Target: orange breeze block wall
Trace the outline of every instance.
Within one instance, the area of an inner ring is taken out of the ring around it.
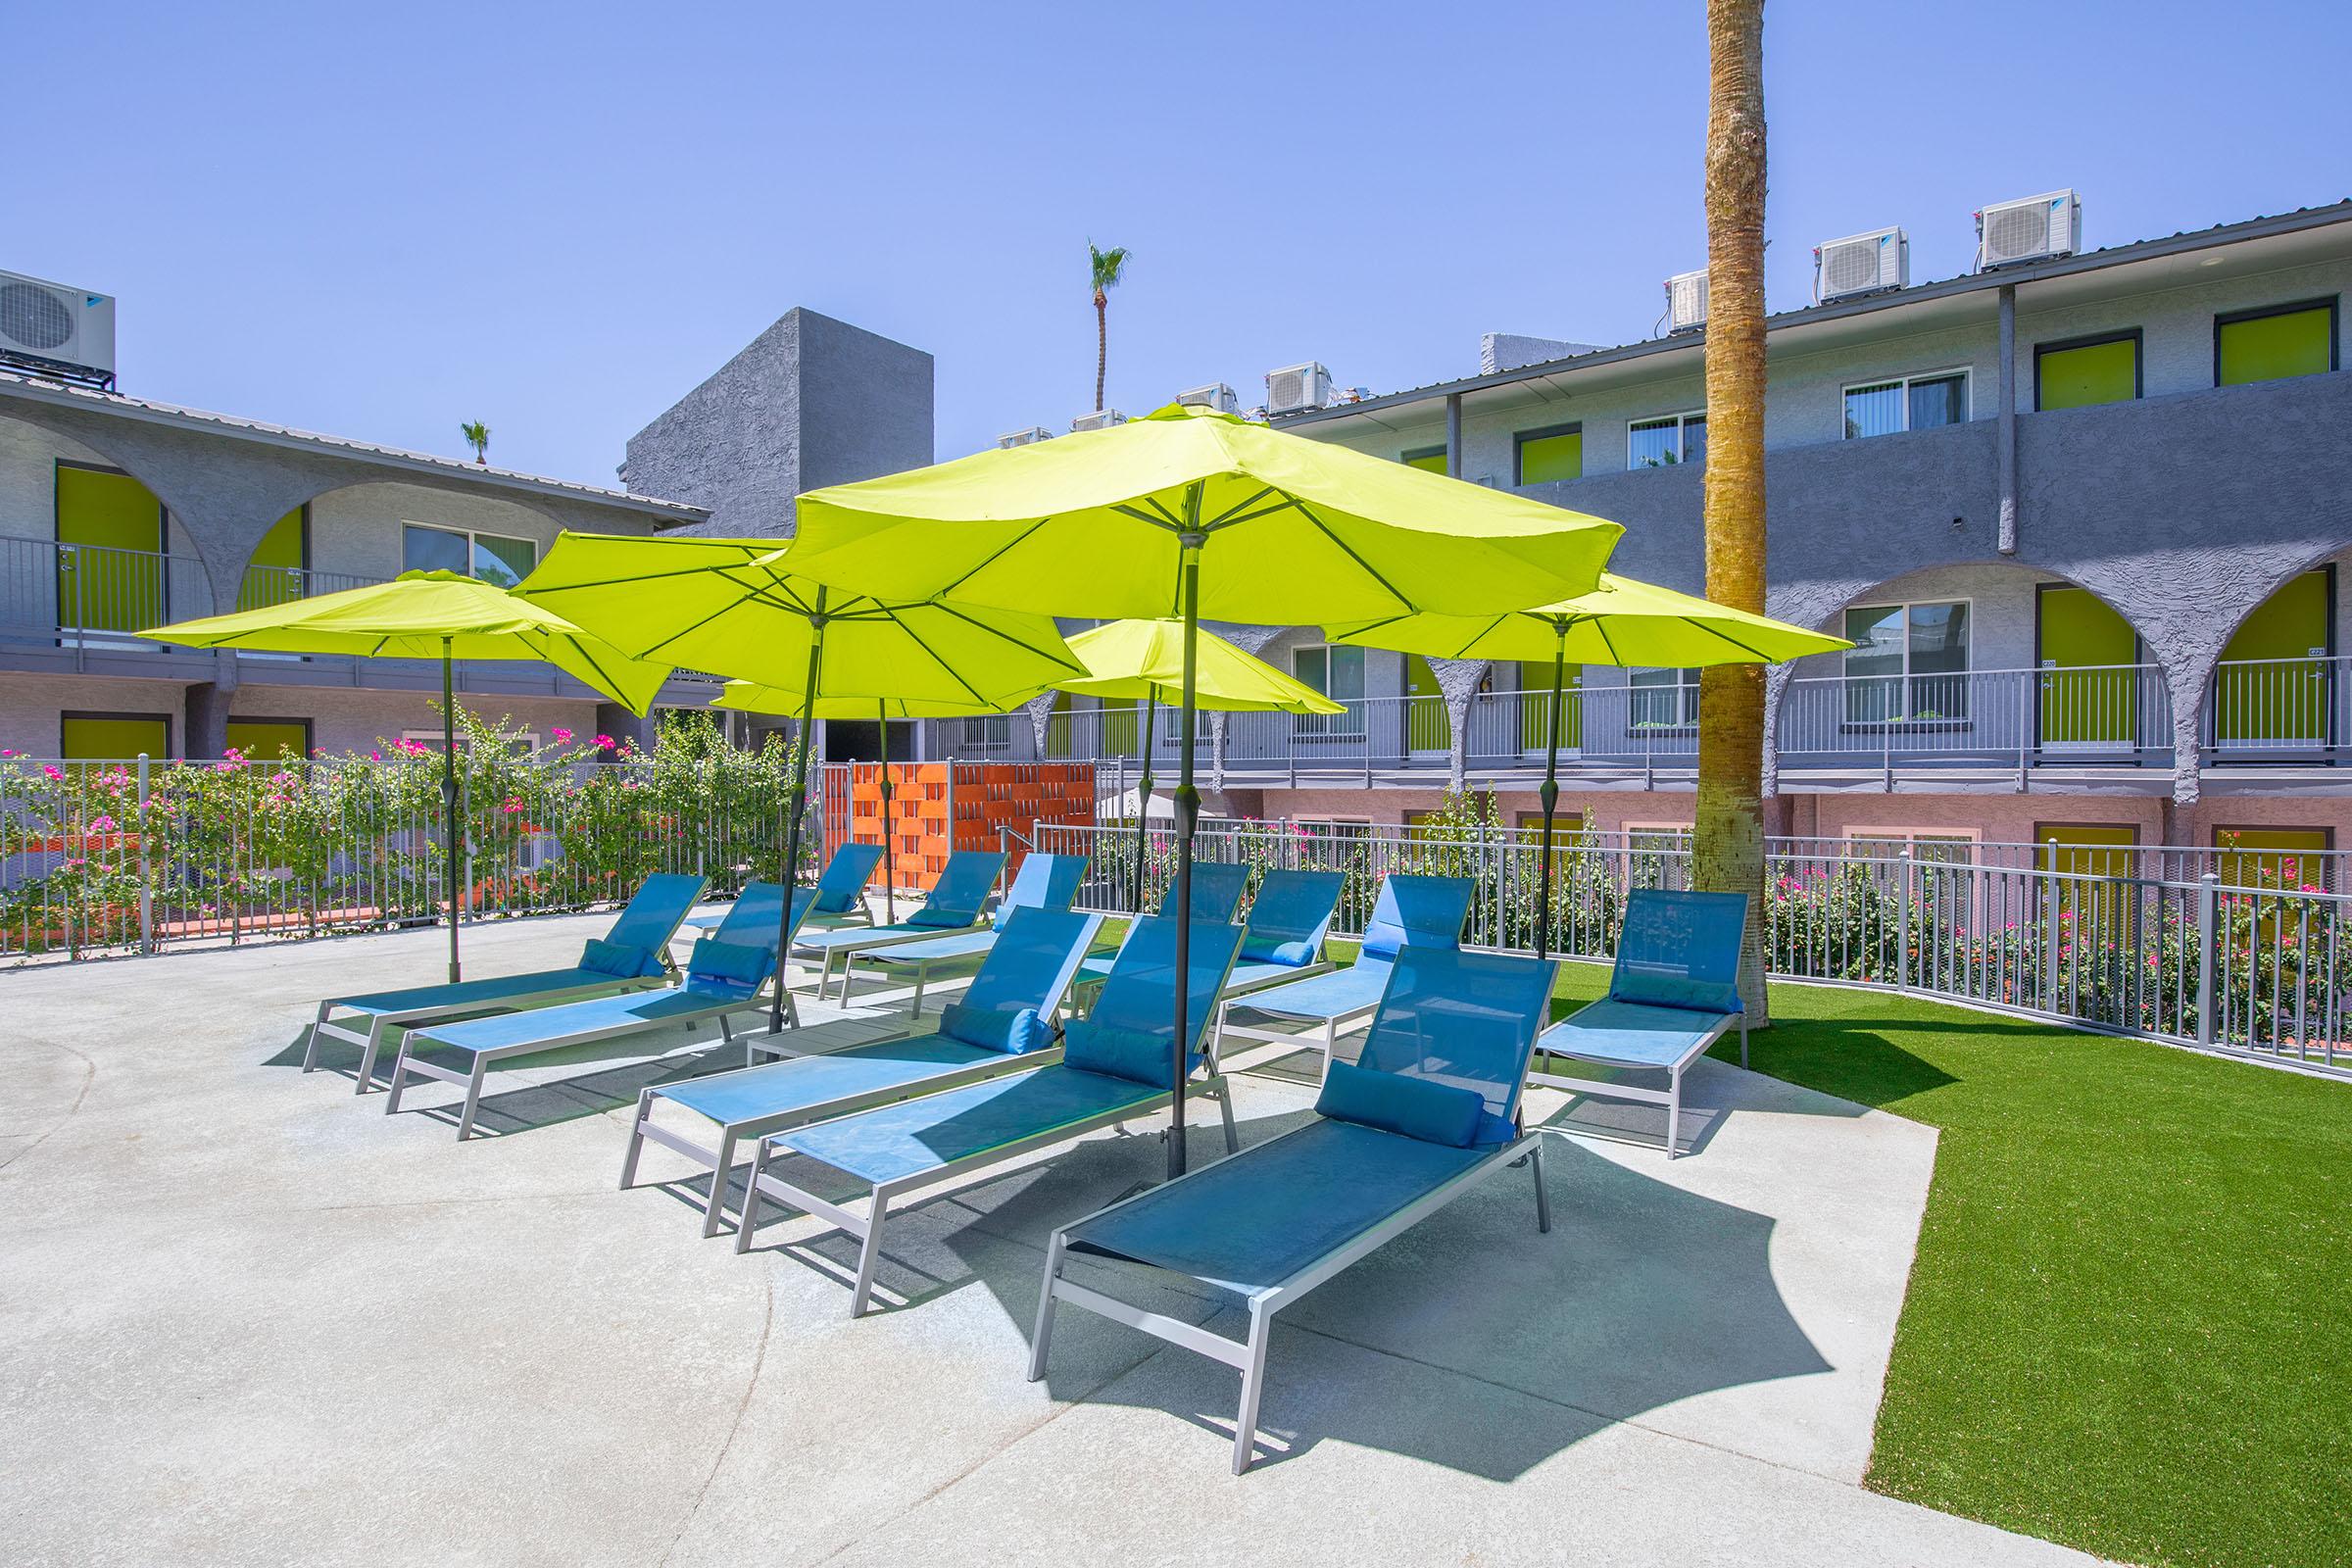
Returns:
[[[887,830],[899,888],[927,890],[954,850],[998,850],[1001,830],[1025,835],[1036,821],[1088,824],[1095,819],[1095,771],[1092,763],[972,763],[919,762],[888,764],[893,790],[888,822],[884,820],[881,785],[882,764],[856,764],[851,771],[849,814],[852,839],[881,845]],[[1009,866],[1016,869],[1024,852],[1014,842]]]

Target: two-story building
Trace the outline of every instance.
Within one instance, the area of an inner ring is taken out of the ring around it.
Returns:
[[[2352,823],[2352,684],[2335,641],[2352,531],[2352,381],[2341,372],[2341,295],[2352,281],[2352,203],[2082,253],[2063,254],[1813,304],[1770,318],[1766,425],[1771,613],[1851,638],[1855,649],[1774,671],[1767,778],[1777,829],[1796,835],[1902,840],[1953,854],[1961,841],[2327,848]],[[1703,590],[1700,497],[1706,443],[1701,328],[1609,349],[1493,338],[1482,373],[1389,395],[1359,395],[1272,416],[1276,426],[1607,517],[1626,525],[1617,567],[1674,588]],[[1200,761],[1226,811],[1348,823],[1408,823],[1453,784],[1494,790],[1507,814],[1534,820],[1547,672],[1326,646],[1313,628],[1243,632],[1269,659],[1349,706],[1342,718],[1237,715],[1213,722]],[[1690,821],[1697,707],[1694,671],[1578,670],[1564,729],[1563,812],[1595,831],[1668,829]],[[1008,753],[1135,755],[1136,718],[1066,698],[1036,727],[942,726],[945,744]]]
[[[793,496],[803,489],[931,461],[931,357],[811,312],[792,311],[628,443],[623,489],[564,481],[172,406],[33,372],[0,368],[0,747],[45,759],[217,758],[232,747],[251,759],[368,750],[382,740],[439,739],[439,667],[413,662],[188,651],[131,636],[141,628],[385,580],[405,570],[446,568],[508,584],[522,579],[564,529],[636,534],[672,529],[765,537],[790,533]],[[469,661],[458,668],[459,700],[483,719],[510,718],[517,738],[644,734],[642,721],[549,665]],[[702,707],[717,690],[710,680],[685,676],[664,690],[664,704]]]

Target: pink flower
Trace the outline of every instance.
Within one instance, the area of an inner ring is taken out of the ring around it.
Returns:
[[[611,752],[616,749],[615,743],[610,735],[601,733],[595,737],[595,744],[599,750]]]
[[[62,781],[64,775],[61,769],[54,765],[44,765],[43,772],[48,779],[54,781]]]
[[[292,783],[292,774],[282,770],[271,775],[270,782],[273,785],[283,787]]]
[[[518,813],[524,809],[523,805],[519,798],[510,796],[503,804],[500,809],[506,813]]]
[[[0,758],[13,758],[25,755],[13,749],[4,748],[0,748]]]
[[[552,730],[553,739],[558,745],[568,744],[574,737],[574,732],[567,728],[558,726]]]
[[[371,750],[368,755],[370,761],[380,761],[383,760],[380,752]]]
[[[242,760],[233,756],[215,762],[214,767],[215,771],[227,772],[236,772],[241,765]]]
[[[111,816],[102,813],[88,821],[87,832],[104,834],[118,831],[118,824]]]
[[[224,760],[237,762],[241,762],[246,760],[239,749],[234,747],[226,747],[223,753]]]

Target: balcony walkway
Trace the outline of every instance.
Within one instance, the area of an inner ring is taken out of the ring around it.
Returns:
[[[1915,1123],[1708,1061],[1688,1091],[1707,1124],[1697,1158],[1581,1137],[1550,1146],[1555,1232],[1538,1241],[1523,1180],[1496,1181],[1326,1287],[1276,1336],[1266,1430],[1287,1448],[1239,1482],[1225,1472],[1235,1381],[1222,1369],[1080,1312],[1062,1314],[1049,1385],[1021,1381],[1046,1228],[1155,1174],[1157,1143],[1100,1135],[1038,1163],[919,1201],[893,1230],[881,1282],[896,1310],[847,1319],[843,1245],[807,1219],[772,1227],[752,1258],[700,1238],[689,1186],[615,1192],[624,1111],[638,1087],[682,1063],[586,1051],[568,1064],[501,1074],[484,1109],[490,1137],[460,1147],[430,1108],[389,1119],[338,1071],[298,1074],[296,1038],[316,997],[359,982],[436,979],[440,938],[428,931],[48,969],[9,977],[12,1027],[0,1044],[0,1362],[13,1455],[0,1487],[15,1560],[621,1563],[1116,1561],[1847,1564],[2088,1562],[2075,1553],[1866,1492],[1859,1484],[1929,1181],[1936,1135]],[[483,973],[566,958],[605,916],[493,924],[467,939]],[[1236,1096],[1248,1143],[1293,1123],[1309,1101],[1298,1083],[1253,1074]],[[1220,1300],[1169,1292],[1161,1308],[1231,1332],[1236,1312]]]

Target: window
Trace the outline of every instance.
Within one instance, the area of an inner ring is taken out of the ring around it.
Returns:
[[[2213,836],[2217,871],[2225,884],[2256,887],[2331,889],[2335,882],[2331,860],[2332,835],[2327,828],[2216,827]]]
[[[1631,674],[1632,694],[1630,704],[1631,724],[1636,728],[1678,727],[1697,724],[1699,699],[1696,669],[1635,669]]]
[[[1843,635],[1857,645],[1843,654],[1846,722],[1926,721],[1966,717],[1970,605],[1963,601],[1852,608],[1845,612]]]
[[[171,719],[163,715],[68,711],[61,715],[60,758],[69,760],[98,761],[127,761],[142,754],[159,760],[171,757]]]
[[[2138,330],[2101,337],[2035,346],[2035,409],[2049,411],[2133,400],[2141,396]]]
[[[1846,387],[1844,394],[1846,439],[1925,429],[1964,422],[1968,419],[1968,371],[1953,370],[1913,377],[1905,377]]]
[[[1341,714],[1293,714],[1293,736],[1360,738],[1364,734],[1365,650],[1354,646],[1319,645],[1295,648],[1292,655],[1293,675],[1302,683],[1334,701],[1355,704]]]
[[[305,719],[276,719],[243,718],[231,715],[225,723],[226,745],[251,761],[273,761],[288,758],[299,760],[309,756],[311,748],[311,723]]]
[[[404,570],[445,570],[506,587],[514,586],[535,567],[538,546],[528,539],[410,522],[404,524]]]
[[[1443,475],[1449,473],[1446,447],[1441,446],[1408,450],[1400,455],[1400,461],[1406,466]]]
[[[542,742],[538,733],[517,731],[501,736],[518,759],[537,750]],[[406,729],[400,739],[421,745],[436,753],[441,750],[445,738],[442,729]],[[463,756],[471,744],[469,736],[462,732],[455,736],[456,750]]]
[[[1551,841],[1555,854],[1575,849],[1584,832],[1582,813],[1574,811],[1557,811],[1553,817]],[[1515,824],[1523,840],[1532,844],[1541,845],[1543,832],[1543,815],[1541,811],[1521,811],[1516,814]]]
[[[993,714],[962,718],[952,721],[958,726],[958,749],[965,752],[1001,752],[1009,750],[1012,742],[1011,716],[1006,714]]]
[[[2036,823],[2034,829],[2035,869],[2078,875],[2130,877],[2135,874],[2137,828],[2129,824]]]
[[[1844,834],[1850,853],[1858,857],[1895,858],[1907,854],[1917,861],[1960,865],[1972,863],[1980,834],[1974,829],[1919,829],[1900,827],[1849,827]]]
[[[1581,423],[1516,433],[1514,437],[1515,457],[1515,484],[1521,486],[1574,479],[1582,477],[1582,438]]]
[[[1686,463],[1704,463],[1706,414],[1696,411],[1634,421],[1629,426],[1629,468],[1658,467]]]
[[[2215,334],[2215,385],[2227,386],[2333,370],[2337,368],[2337,302],[2331,299],[2216,317]]]

